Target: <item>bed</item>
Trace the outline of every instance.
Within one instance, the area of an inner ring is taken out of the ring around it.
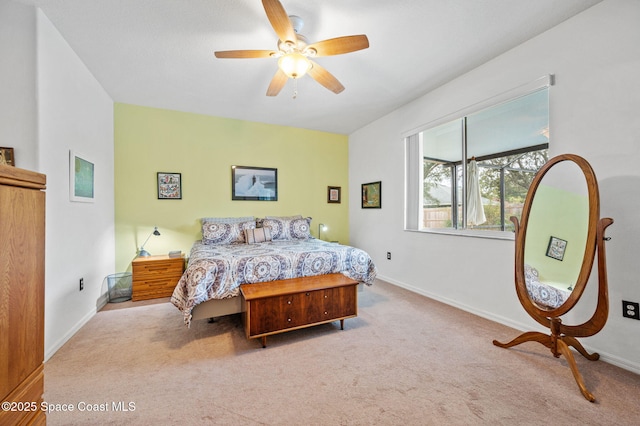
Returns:
[[[256,220],[252,218],[203,218],[203,238],[193,244],[185,271],[174,290],[171,301],[182,313],[187,327],[194,320],[223,316],[241,311],[239,288],[241,284],[273,281],[299,277],[339,273],[367,285],[373,284],[377,271],[375,264],[366,252],[358,248],[320,240],[312,237],[309,232],[311,218],[294,217],[268,217],[263,220]]]
[[[528,293],[532,301],[533,301],[541,307],[554,309],[560,307],[567,300],[571,293],[571,288],[564,284],[540,281],[537,269],[529,265],[525,265],[525,281]]]

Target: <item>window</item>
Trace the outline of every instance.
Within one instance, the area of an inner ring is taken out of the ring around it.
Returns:
[[[532,89],[486,107],[478,107],[449,120],[442,121],[410,134],[405,138],[406,152],[406,230],[472,230],[491,235],[491,231],[503,232],[514,230],[510,216],[520,217],[528,189],[536,172],[548,160],[549,117],[548,84]]]

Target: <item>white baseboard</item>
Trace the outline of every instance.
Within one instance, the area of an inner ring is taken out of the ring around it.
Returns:
[[[600,356],[600,360],[616,366],[628,371],[634,372],[636,374],[640,375],[640,364],[632,362],[602,351],[597,351]],[[585,346],[585,347],[589,352],[593,352],[592,348]]]
[[[94,316],[95,316],[98,311],[99,310],[95,309],[89,312],[84,316],[61,338],[53,345],[45,350],[44,362],[47,362],[62,346]]]
[[[511,319],[496,315],[490,312],[481,311],[451,299],[441,297],[405,283],[384,276],[378,275],[378,279],[413,292],[473,314],[500,324],[508,326],[522,332],[529,331],[535,331],[531,328],[544,333],[549,331],[536,324],[533,328],[530,324],[526,324],[511,320]],[[598,352],[601,360],[636,374],[640,374],[640,364],[633,362],[585,345],[585,348],[590,352]]]
[[[96,312],[98,312],[108,303],[109,299],[109,297],[108,293],[104,293],[100,298],[99,297],[96,303]]]

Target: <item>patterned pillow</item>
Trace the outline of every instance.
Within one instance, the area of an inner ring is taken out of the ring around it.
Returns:
[[[255,219],[252,215],[247,217],[207,217],[201,218],[201,223],[204,224],[208,222],[227,223],[237,223],[251,221]]]
[[[256,227],[259,228],[263,227],[263,223],[265,219],[285,220],[302,219],[302,215],[295,215],[291,216],[265,216],[265,218],[264,219],[260,218],[256,218]]]
[[[539,281],[538,280],[538,273],[537,269],[527,264],[525,264],[524,273],[525,271],[525,279],[526,283],[535,282]]]
[[[202,240],[204,244],[215,245],[222,244],[245,243],[245,229],[255,229],[255,221],[251,221],[232,223],[208,222],[203,223],[202,228]]]
[[[265,219],[288,220],[299,219],[303,219],[302,215],[293,215],[291,216],[265,216]]]
[[[272,240],[272,236],[271,233],[270,228],[266,228],[262,227],[263,228],[249,229],[244,229],[245,239],[248,244],[254,244]]]
[[[311,237],[310,230],[311,217],[306,218],[288,219],[287,220],[275,219],[265,219],[263,222],[263,227],[270,229],[273,240],[307,239]]]

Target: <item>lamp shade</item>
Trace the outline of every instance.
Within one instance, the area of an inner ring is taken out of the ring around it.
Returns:
[[[279,59],[278,64],[281,70],[290,78],[299,78],[305,75],[311,67],[311,63],[305,56],[300,53],[296,52],[292,52],[284,55]]]

